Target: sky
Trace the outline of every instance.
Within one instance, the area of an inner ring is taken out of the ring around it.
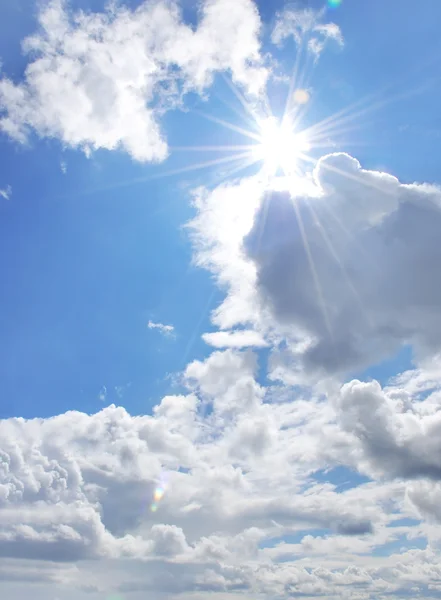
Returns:
[[[18,0],[0,3],[0,279],[0,590],[2,597],[42,600],[284,600],[288,598],[376,600],[441,597],[441,223],[440,122],[441,5],[438,0],[342,0],[285,2],[281,0]]]

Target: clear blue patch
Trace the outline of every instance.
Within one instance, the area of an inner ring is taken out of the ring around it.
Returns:
[[[427,545],[427,539],[424,537],[420,537],[408,540],[405,535],[401,535],[395,540],[387,543],[381,546],[376,547],[372,551],[372,556],[383,557],[389,556],[393,554],[402,553],[403,549],[405,551],[413,549],[425,549]]]
[[[323,529],[315,528],[313,529],[306,529],[297,531],[296,533],[280,537],[276,537],[265,540],[259,544],[259,548],[273,548],[283,543],[290,544],[299,544],[305,536],[322,537],[332,534],[332,531],[329,529]]]
[[[328,470],[322,469],[315,472],[310,476],[318,483],[329,483],[336,486],[336,492],[343,492],[363,484],[368,483],[372,480],[363,475],[344,466],[339,466]]]
[[[387,384],[391,377],[397,374],[405,371],[414,368],[413,359],[413,352],[412,347],[408,345],[403,345],[396,354],[362,371],[356,372],[350,375],[347,380],[358,379],[362,381],[371,380],[376,380],[383,386]]]
[[[420,520],[409,518],[403,518],[396,520],[389,524],[390,529],[391,528],[396,527],[411,527],[419,525],[421,522]]]

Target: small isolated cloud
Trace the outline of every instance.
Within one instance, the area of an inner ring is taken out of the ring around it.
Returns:
[[[0,196],[6,200],[8,200],[11,198],[12,192],[12,188],[9,184],[6,188],[2,189],[0,189]]]
[[[257,347],[263,347],[267,346],[267,343],[259,332],[251,330],[240,330],[236,331],[220,331],[202,334],[202,337],[205,342],[210,345],[217,348],[234,348]]]
[[[107,398],[107,387],[104,385],[103,385],[99,393],[98,397],[101,402],[105,402]]]
[[[113,1],[104,12],[73,12],[63,0],[49,0],[39,12],[39,31],[23,40],[23,49],[29,58],[23,81],[17,84],[6,77],[0,78],[0,130],[23,144],[33,132],[42,137],[55,137],[67,146],[81,149],[87,153],[99,149],[122,149],[138,161],[162,161],[169,151],[161,129],[160,119],[165,111],[180,105],[185,94],[191,91],[201,94],[210,86],[216,72],[228,71],[234,82],[253,95],[262,90],[268,75],[267,69],[262,66],[259,36],[261,25],[260,16],[252,0],[206,0],[201,3],[199,24],[194,28],[186,24],[177,3],[164,0],[144,1],[135,10]]]
[[[276,23],[271,36],[272,42],[279,46],[283,45],[287,38],[293,37],[298,47],[304,44],[317,60],[329,42],[333,42],[340,46],[344,46],[344,40],[339,26],[332,22],[326,23],[321,22],[325,11],[316,11],[312,9],[299,9],[291,7],[287,7],[277,15]]]
[[[156,330],[158,331],[162,334],[166,336],[173,336],[174,334],[174,326],[160,323],[161,322],[154,322],[150,320],[149,320],[148,324],[148,328],[152,330]]]
[[[63,174],[66,174],[67,172],[67,164],[63,159],[60,163],[60,168]]]

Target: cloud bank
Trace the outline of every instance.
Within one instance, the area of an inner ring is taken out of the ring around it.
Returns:
[[[36,568],[41,585],[50,583],[82,592],[86,588],[106,594],[148,592],[160,594],[235,593],[286,596],[292,593],[329,597],[350,594],[355,584],[362,594],[399,593],[413,584],[428,585],[438,577],[436,557],[428,546],[412,551],[412,539],[440,540],[438,437],[440,386],[419,403],[406,387],[393,386],[383,390],[377,384],[347,383],[330,403],[319,397],[293,400],[284,389],[263,388],[256,380],[257,359],[252,351],[227,350],[190,364],[185,371],[186,395],[164,397],[151,416],[132,416],[123,408],[110,406],[93,415],[71,412],[47,419],[7,419],[1,421],[0,554],[4,561],[0,577],[11,584],[16,577],[31,577]],[[370,475],[366,482],[339,489],[331,474],[342,467]],[[402,547],[381,565],[371,553],[399,540]],[[163,492],[154,511],[150,507],[159,485]],[[398,521],[412,517],[413,523],[398,525]],[[430,521],[430,529],[419,523],[421,518]],[[423,488],[416,482],[423,477]]]

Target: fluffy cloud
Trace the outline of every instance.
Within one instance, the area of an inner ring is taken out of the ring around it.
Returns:
[[[207,0],[202,3],[198,26],[194,29],[184,23],[177,3],[160,0],[141,3],[134,11],[123,5],[111,4],[104,13],[72,13],[62,0],[50,0],[39,13],[40,31],[23,41],[23,49],[30,56],[23,82],[17,84],[6,78],[0,79],[0,130],[20,142],[25,142],[32,130],[40,136],[57,138],[65,145],[86,150],[122,148],[138,161],[160,161],[167,155],[167,145],[160,128],[159,118],[163,111],[179,104],[183,94],[191,90],[201,94],[210,85],[216,72],[229,71],[234,81],[250,93],[258,93],[265,84],[267,72],[261,65],[259,40],[260,18],[252,0]]]
[[[274,341],[278,338],[283,343],[273,357],[273,375],[297,383],[309,372],[314,378],[347,373],[369,365],[395,352],[404,344],[412,344],[418,359],[428,358],[440,349],[441,329],[437,311],[441,301],[440,272],[441,259],[438,235],[441,225],[441,189],[424,184],[402,184],[390,174],[364,170],[357,160],[346,154],[332,154],[320,159],[311,179],[292,183],[289,191],[263,191],[251,180],[223,187],[198,199],[198,215],[192,224],[199,263],[216,274],[220,284],[228,289],[227,297],[213,316],[213,322],[222,328],[248,323]]]
[[[439,495],[435,484],[429,482],[441,482],[441,451],[440,442],[441,420],[441,402],[439,373],[435,388],[432,377],[426,378],[426,387],[418,392],[411,391],[399,383],[382,389],[378,382],[362,382],[355,380],[345,384],[336,396],[334,404],[336,409],[337,422],[346,435],[340,435],[331,427],[327,431],[328,441],[327,453],[335,453],[333,458],[346,456],[345,462],[375,478],[426,479],[430,490],[426,489],[424,494],[420,493],[425,488],[420,486],[420,492],[412,492],[411,496],[415,499],[414,504],[422,508],[422,512],[426,515],[430,512],[441,517],[435,510],[431,509],[431,494]],[[426,509],[420,498],[425,497]]]
[[[324,11],[316,11],[312,9],[299,9],[291,7],[286,7],[282,12],[278,13],[275,26],[272,33],[272,42],[280,46],[288,38],[292,36],[298,46],[304,45],[317,60],[330,40],[341,46],[345,43],[340,29],[336,24],[331,22],[327,23],[322,22]]]
[[[371,590],[379,583],[372,563],[348,572],[348,565],[362,560],[368,549],[394,541],[398,533],[388,526],[390,503],[403,507],[409,497],[403,484],[380,486],[372,482],[340,492],[334,483],[316,480],[316,473],[342,461],[323,454],[323,430],[336,426],[334,409],[320,398],[296,399],[264,388],[256,381],[257,361],[252,351],[214,352],[207,360],[191,362],[183,375],[188,391],[185,395],[164,397],[151,416],[132,416],[124,409],[111,406],[93,415],[71,412],[48,419],[8,419],[0,422],[1,455],[0,470],[0,555],[12,565],[11,574],[43,561],[40,573],[42,581],[57,581],[59,585],[75,585],[109,594],[112,588],[129,595],[148,590],[171,593],[252,591],[266,595],[287,595],[293,590],[322,594],[357,580]],[[329,560],[317,555],[318,538],[338,549]],[[157,488],[164,490],[155,510],[150,510]],[[283,536],[297,536],[298,542],[282,545]],[[70,573],[68,565],[75,563],[81,575]],[[411,526],[400,530],[400,535],[411,535]]]

